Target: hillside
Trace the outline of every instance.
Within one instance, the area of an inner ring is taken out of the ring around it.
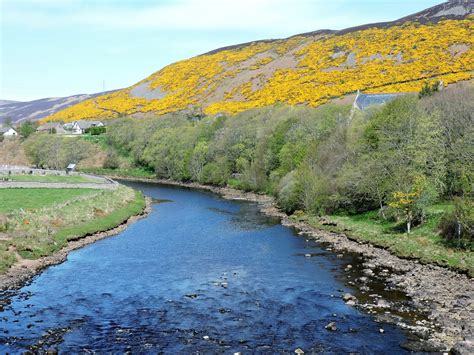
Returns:
[[[256,107],[262,107],[280,102],[294,105],[305,104],[311,106],[318,106],[332,99],[360,90],[371,92],[405,92],[418,91],[426,81],[441,80],[445,85],[460,81],[472,79],[474,67],[474,32],[473,1],[458,0],[442,4],[393,22],[368,25],[339,31],[324,30],[294,36],[286,39],[261,41],[223,48],[196,57],[171,64],[131,87],[84,101],[49,116],[44,120],[59,120],[68,121],[91,118],[110,118],[122,115],[140,116],[149,113],[163,113],[187,110],[203,109],[208,115],[223,112],[233,113]]]
[[[11,118],[12,122],[20,122],[28,120],[33,121],[38,120],[86,100],[100,96],[104,94],[104,92],[93,94],[82,94],[65,97],[53,98],[46,98],[23,102],[4,100],[0,100],[0,124],[8,117]]]

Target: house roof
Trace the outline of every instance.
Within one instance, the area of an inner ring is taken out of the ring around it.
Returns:
[[[0,127],[0,134],[3,134],[9,131],[10,130],[12,130],[16,132],[13,128],[9,127]]]
[[[377,105],[381,105],[391,101],[403,95],[398,93],[388,94],[365,94],[359,93],[354,103],[355,106],[361,110],[364,110],[371,106]]]
[[[100,124],[104,125],[103,124],[101,121],[88,121],[80,120],[82,121],[77,121],[76,120],[75,125],[81,129],[86,129],[92,127],[98,126]]]
[[[48,122],[38,127],[37,130],[38,131],[50,130],[54,128],[59,128],[61,127],[61,123],[57,122]]]

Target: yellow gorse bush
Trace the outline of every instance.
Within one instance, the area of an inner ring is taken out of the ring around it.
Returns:
[[[388,28],[371,28],[342,35],[326,34],[309,37],[298,36],[283,40],[253,43],[249,45],[223,50],[171,64],[132,87],[85,101],[48,117],[44,120],[61,120],[67,122],[80,119],[114,117],[120,114],[134,114],[154,112],[161,114],[173,111],[184,110],[197,105],[202,106],[206,114],[215,114],[221,112],[236,113],[250,108],[261,107],[281,102],[293,105],[304,104],[312,106],[318,106],[334,98],[361,90],[372,93],[391,92],[415,92],[420,90],[426,80],[442,80],[445,85],[459,81],[472,79],[474,67],[474,45],[473,16],[463,20],[447,20],[432,24],[409,23]],[[130,93],[134,86],[146,84],[150,90],[159,89],[165,96],[160,99],[147,99],[135,97]]]

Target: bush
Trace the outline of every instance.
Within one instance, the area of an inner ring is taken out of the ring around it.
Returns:
[[[439,91],[440,83],[441,85],[440,81],[435,81],[434,83],[430,84],[427,82],[426,81],[419,94],[419,98],[422,98],[427,96],[431,96],[435,93]]]
[[[110,150],[107,152],[107,156],[103,164],[103,168],[110,169],[116,169],[120,167],[120,160],[118,155],[115,150]]]
[[[91,127],[85,130],[85,133],[88,133],[94,136],[95,135],[100,135],[104,133],[106,133],[106,127],[104,126],[100,126],[102,127]]]
[[[474,202],[470,197],[464,198],[456,198],[454,211],[446,213],[442,217],[438,226],[444,239],[449,242],[463,248],[471,248],[474,241]]]
[[[205,165],[203,169],[202,176],[202,182],[208,184],[214,184],[220,186],[225,185],[231,174],[230,169],[225,163],[212,162]]]
[[[290,213],[294,212],[301,207],[298,188],[298,184],[295,174],[295,170],[286,175],[281,181],[278,187],[278,202],[280,206],[285,212]]]

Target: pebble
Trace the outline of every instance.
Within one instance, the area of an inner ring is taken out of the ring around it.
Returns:
[[[326,329],[330,331],[336,331],[337,329],[337,327],[335,322],[331,322],[325,326],[325,330]]]
[[[207,335],[206,335],[204,336],[203,337],[204,340],[208,340],[211,338]]]

